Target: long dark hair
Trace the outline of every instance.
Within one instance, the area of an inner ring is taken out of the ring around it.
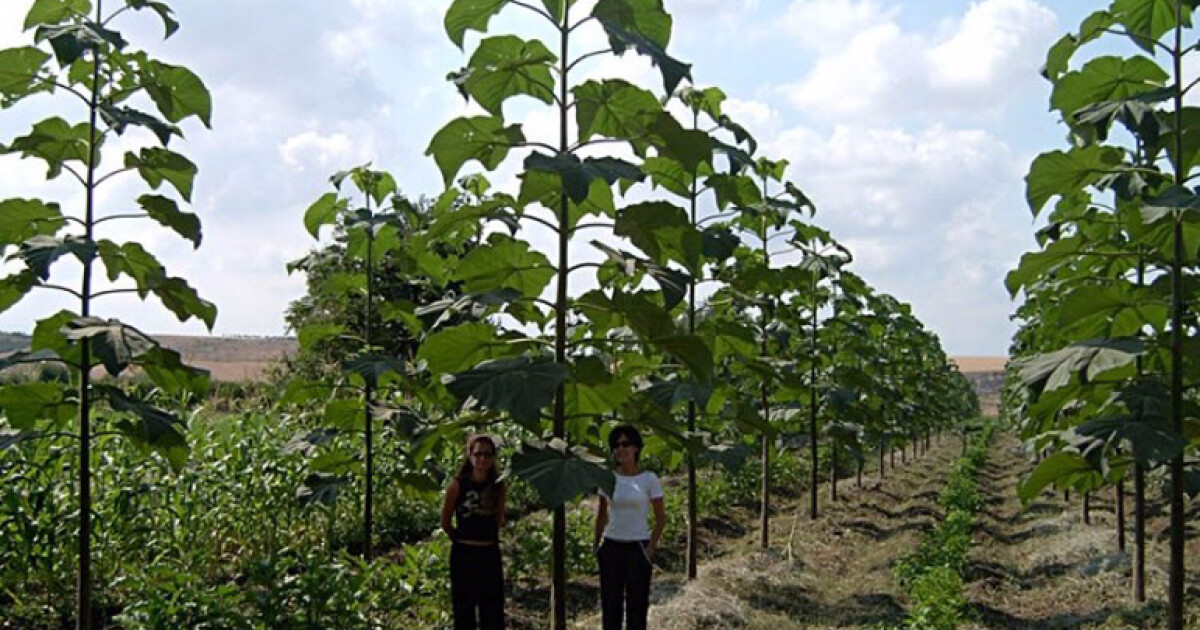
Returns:
[[[470,458],[471,449],[478,443],[485,443],[491,447],[494,457],[486,481],[490,486],[499,487],[504,483],[499,481],[499,475],[496,463],[497,448],[495,440],[488,434],[479,433],[471,435],[466,442],[464,460],[455,476],[461,482],[470,480],[473,468]]]

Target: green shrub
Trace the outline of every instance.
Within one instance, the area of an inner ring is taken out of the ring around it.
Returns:
[[[913,630],[954,630],[963,619],[966,602],[963,592],[963,584],[959,573],[948,567],[941,566],[928,569],[914,581],[910,590],[912,601],[906,627]]]

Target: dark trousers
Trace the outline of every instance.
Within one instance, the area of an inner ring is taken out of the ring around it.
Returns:
[[[603,630],[621,630],[624,616],[626,630],[646,630],[652,567],[644,551],[646,542],[632,541],[628,542],[605,539],[598,552],[603,625]]]
[[[498,545],[484,546],[474,546],[462,544],[452,544],[450,559],[451,597],[455,630],[501,630],[505,627],[504,606],[503,573],[500,549]]]

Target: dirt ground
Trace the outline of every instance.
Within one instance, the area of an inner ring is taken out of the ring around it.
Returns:
[[[656,571],[649,626],[658,630],[729,629],[764,630],[875,628],[902,625],[907,603],[892,574],[894,563],[943,517],[936,501],[950,466],[960,454],[960,443],[948,438],[925,455],[888,471],[882,480],[871,470],[860,489],[853,479],[840,482],[840,500],[830,501],[828,484],[822,486],[819,519],[808,518],[806,495],[782,500],[772,520],[770,549],[759,548],[756,515],[746,513],[736,535],[723,538],[706,560],[702,558],[698,579],[687,584],[678,573]],[[1016,479],[1031,467],[1015,438],[999,434],[979,480],[986,505],[977,519],[966,588],[972,620],[962,628],[1020,630],[1164,628],[1166,576],[1166,514],[1159,503],[1152,504],[1148,524],[1147,576],[1149,603],[1135,606],[1130,595],[1129,556],[1117,552],[1112,495],[1092,499],[1091,525],[1082,523],[1079,496],[1065,502],[1061,493],[1048,493],[1024,508],[1015,495]],[[1189,628],[1200,628],[1200,541],[1193,528],[1188,551],[1193,567],[1189,574]],[[577,616],[572,628],[599,628],[597,611]]]

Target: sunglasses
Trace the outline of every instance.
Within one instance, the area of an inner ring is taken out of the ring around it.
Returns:
[[[613,450],[624,447],[630,447],[636,445],[632,442],[623,440],[615,443]]]
[[[471,454],[472,456],[483,459],[491,459],[495,457],[495,454],[492,452],[476,452]]]

